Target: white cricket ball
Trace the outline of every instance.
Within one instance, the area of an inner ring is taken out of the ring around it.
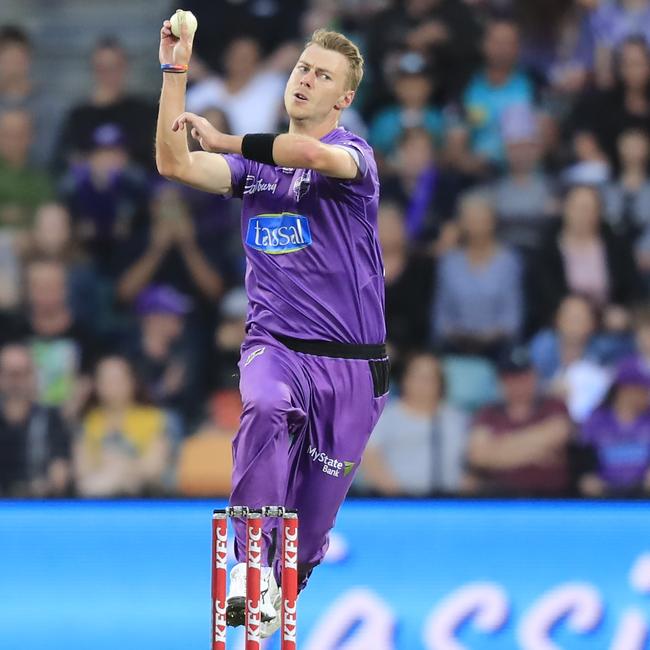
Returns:
[[[186,11],[179,8],[170,18],[172,32],[175,37],[180,38],[181,32],[181,25],[183,21],[186,23],[190,38],[193,36],[197,29],[198,23],[197,19],[191,11]]]

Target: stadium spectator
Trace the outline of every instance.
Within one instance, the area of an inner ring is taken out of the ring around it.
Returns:
[[[538,249],[550,221],[549,217],[557,214],[559,208],[552,179],[541,170],[541,136],[538,118],[530,106],[521,104],[505,109],[502,121],[502,136],[505,144],[507,165],[505,173],[489,185],[486,189],[490,194],[498,219],[498,230],[501,241],[525,253],[530,254]]]
[[[240,225],[241,201],[235,198],[225,201],[219,195],[203,192],[187,186],[181,186],[182,195],[193,217],[198,241],[202,242],[206,249],[219,250],[226,280],[235,284],[243,283],[245,267],[245,258],[242,246]],[[232,134],[232,129],[224,111],[218,107],[208,106],[201,113],[213,126],[223,133]],[[200,143],[188,134],[188,143],[191,150],[201,150]]]
[[[648,180],[650,117],[650,0],[355,0],[282,3],[278,0],[188,1],[201,23],[188,82],[200,112],[224,132],[283,130],[287,125],[278,116],[286,74],[300,40],[326,24],[354,36],[366,58],[365,80],[354,101],[372,128],[381,184],[380,237],[384,255],[388,338],[394,375],[398,378],[409,355],[431,343],[440,345],[446,404],[471,413],[498,398],[499,386],[493,361],[515,339],[529,340],[542,396],[565,400],[571,417],[581,425],[611,379],[615,364],[631,355],[650,370],[650,317],[644,316],[650,289],[650,186]],[[86,63],[54,49],[64,15],[53,16],[46,36],[11,25],[0,26],[0,345],[23,339],[34,358],[39,394],[50,413],[60,403],[68,426],[79,426],[79,407],[89,389],[94,357],[115,349],[132,357],[155,399],[171,410],[174,435],[191,431],[208,406],[210,415],[188,451],[191,469],[198,460],[230,462],[218,449],[227,449],[232,433],[221,419],[232,415],[248,301],[241,287],[245,272],[238,202],[149,177],[156,101],[144,66],[133,66],[141,96],[128,91],[129,54],[116,40],[103,38],[93,11],[84,17],[85,43],[97,43],[92,55],[93,84],[88,97],[73,105],[62,129],[58,102],[78,96]],[[137,296],[153,284],[182,297],[168,313],[139,314]],[[363,136],[364,124],[359,116],[346,109],[341,125]],[[42,164],[51,160],[56,139],[57,194]],[[584,448],[584,469],[599,478],[593,449]],[[60,76],[46,77],[55,64],[63,64]],[[173,486],[168,464],[163,490]],[[204,493],[226,493],[224,485]]]
[[[565,0],[547,0],[541,3],[536,0],[521,0],[511,4],[522,30],[522,62],[525,68],[530,70],[542,83],[550,88],[554,99],[560,109],[565,109],[569,100],[583,89],[588,79],[588,73],[591,66],[584,51],[585,17],[590,9],[588,5],[600,0],[580,0],[569,2]]]
[[[15,233],[0,229],[0,329],[2,329],[2,318],[10,315],[16,310],[22,299],[22,293],[20,261],[20,237],[16,237]],[[0,342],[4,339],[0,333]]]
[[[226,113],[223,109],[217,105],[211,105],[207,104],[200,113],[200,114],[208,120],[212,126],[222,133],[232,134],[232,129]],[[191,137],[191,133],[187,133],[188,148],[192,151],[198,151],[202,150],[201,146],[199,141]]]
[[[379,238],[382,250],[385,273],[386,295],[386,320],[391,361],[393,371],[398,373],[404,356],[415,349],[423,348],[428,338],[430,309],[433,286],[433,264],[430,257],[410,252],[406,235],[403,214],[397,205],[386,202],[381,202],[378,217]]]
[[[597,470],[580,478],[580,491],[586,496],[630,496],[650,493],[650,373],[634,359],[623,361],[617,370],[612,388],[604,403],[581,427],[581,442],[595,450],[597,461]]]
[[[129,57],[123,46],[114,38],[103,38],[95,45],[91,58],[94,85],[88,99],[70,108],[63,122],[55,154],[55,167],[62,172],[71,164],[82,161],[94,147],[94,135],[101,125],[112,124],[119,128],[124,135],[125,146],[132,160],[148,169],[154,168],[152,143],[155,131],[156,110],[153,102],[129,93],[127,86],[129,69]]]
[[[34,46],[26,31],[15,25],[5,25],[0,27],[0,113],[10,110],[22,110],[31,115],[34,123],[34,137],[30,145],[30,162],[41,168],[47,167],[51,161],[56,134],[62,117],[61,100],[57,95],[45,92],[42,86],[34,81],[32,73],[34,54]]]
[[[636,308],[633,313],[634,350],[630,352],[630,356],[635,356],[641,367],[650,372],[650,304],[644,303]]]
[[[601,334],[597,330],[597,318],[594,308],[585,297],[578,295],[568,295],[561,302],[556,315],[554,329],[544,329],[533,338],[530,345],[531,356],[543,389],[547,394],[556,396],[565,402],[574,421],[582,422],[602,399],[609,386],[610,378],[605,366],[629,350],[625,343],[612,335]]]
[[[78,493],[84,497],[105,497],[131,495],[160,494],[170,488],[171,464],[172,452],[179,435],[174,420],[165,411],[147,404],[140,392],[132,367],[126,358],[117,356],[103,358],[97,365],[94,376],[94,396],[82,422],[80,436],[75,448],[75,470]]]
[[[469,157],[474,159],[474,164],[461,163],[463,167],[474,167],[478,170],[500,169],[505,161],[505,150],[501,128],[504,112],[510,107],[522,104],[529,105],[534,104],[534,90],[531,80],[519,67],[520,45],[520,32],[516,23],[505,19],[495,19],[488,24],[483,44],[483,50],[485,61],[484,67],[473,77],[465,89],[462,98],[462,105],[466,119],[469,138]]]
[[[610,160],[603,151],[595,135],[588,130],[578,129],[570,139],[570,147],[568,163],[559,175],[559,179],[566,188],[576,185],[590,185],[600,188],[610,181],[612,174],[612,165]]]
[[[479,59],[477,45],[480,40],[480,26],[473,12],[462,3],[451,0],[406,0],[399,3],[393,3],[386,9],[373,17],[367,28],[367,51],[368,67],[377,88],[370,101],[383,98],[383,69],[391,67],[391,61],[407,50],[419,52],[432,67],[433,75],[439,86],[441,97],[451,98],[459,93]]]
[[[34,259],[47,259],[61,262],[65,267],[68,302],[76,321],[84,324],[94,331],[101,329],[101,319],[106,317],[107,307],[101,297],[105,292],[94,269],[94,264],[82,250],[73,236],[70,214],[62,203],[48,202],[39,206],[36,212],[34,223],[24,255],[26,265]]]
[[[300,31],[301,18],[308,4],[307,0],[294,0],[290,3],[274,0],[261,2],[257,0],[241,0],[217,3],[212,0],[186,0],[184,7],[200,17],[204,37],[196,39],[193,45],[193,68],[195,64],[194,55],[215,72],[222,68],[224,47],[234,38],[244,35],[249,36],[259,43],[265,56],[279,46],[294,42]],[[175,1],[170,8],[170,12],[174,12],[178,6]]]
[[[177,472],[178,493],[185,496],[218,496],[227,497],[231,490],[232,458],[232,440],[237,432],[242,408],[240,395],[236,388],[217,392],[209,401],[209,416],[196,433],[184,440],[180,449]]]
[[[523,317],[522,275],[519,260],[511,250],[501,244],[495,237],[496,221],[492,205],[486,197],[476,194],[469,194],[460,201],[459,222],[462,245],[440,257],[435,294],[434,309],[432,314],[433,338],[447,352],[488,355],[497,356],[502,347],[516,340],[520,333]]]
[[[287,71],[293,66],[297,57],[296,48],[289,46],[283,50],[278,51],[263,64],[260,46],[256,39],[246,36],[240,36],[231,40],[226,49],[224,56],[224,77],[212,76],[200,81],[188,90],[186,98],[186,110],[201,114],[207,107],[217,107],[224,111],[234,134],[240,134],[275,131],[277,127],[282,104]]]
[[[433,140],[438,143],[442,141],[443,119],[441,111],[432,104],[433,81],[430,70],[427,69],[425,60],[419,53],[409,52],[401,56],[391,87],[395,102],[380,111],[373,120],[370,127],[369,140],[376,152],[386,157],[394,153],[401,136],[406,129],[417,127],[425,129]]]
[[[240,349],[245,337],[245,328],[248,309],[248,298],[244,287],[240,286],[229,290],[224,296],[219,306],[219,321],[215,330],[214,341],[215,355],[211,365],[213,369],[211,384],[217,391],[237,389],[239,381],[238,364],[240,357]]]
[[[615,69],[616,50],[629,39],[636,38],[646,42],[650,42],[650,6],[647,0],[599,0],[593,12],[586,16],[583,36],[578,46],[580,55],[593,70],[598,86],[605,87],[613,84],[616,76]]]
[[[578,100],[569,118],[567,126],[570,133],[587,132],[595,137],[600,148],[610,161],[618,162],[617,140],[621,133],[631,128],[650,130],[650,49],[646,41],[640,37],[632,37],[621,44],[615,60],[616,70],[614,87],[606,90],[586,91]]]
[[[650,156],[650,142],[647,131],[637,129],[628,129],[619,136],[617,143],[621,168],[618,177],[606,186],[603,193],[604,203],[604,217],[616,235],[624,237],[633,245],[639,237],[650,232],[650,179],[648,175],[648,164]]]
[[[371,437],[363,458],[361,470],[365,484],[373,491],[384,496],[408,495],[413,496],[429,495],[435,492],[451,493],[459,491],[462,479],[468,420],[464,414],[445,402],[442,369],[437,357],[427,353],[418,353],[411,357],[405,365],[399,398],[388,403]]]
[[[391,162],[392,172],[386,172],[381,190],[382,198],[399,204],[404,213],[406,229],[409,241],[436,254],[443,252],[456,242],[457,229],[452,219],[455,210],[457,197],[464,185],[461,177],[447,170],[438,162],[435,147],[430,135],[425,129],[418,127],[406,129],[400,138],[397,151]]]
[[[0,113],[0,228],[15,231],[25,231],[31,227],[36,207],[53,196],[53,189],[51,181],[47,174],[30,163],[29,153],[34,137],[32,117],[25,109],[9,109]]]
[[[29,497],[59,496],[69,493],[71,473],[70,463],[71,436],[56,409],[47,408],[36,403],[36,378],[34,365],[28,347],[15,343],[6,346],[0,350],[0,496]]]
[[[26,341],[34,360],[38,382],[38,401],[46,406],[60,407],[66,419],[74,419],[88,395],[90,374],[93,358],[98,353],[97,342],[88,329],[76,320],[68,304],[65,264],[57,260],[35,259],[28,264],[25,271],[26,285],[26,303],[24,312],[15,326],[14,337]]]
[[[86,158],[72,165],[61,182],[61,193],[73,219],[76,234],[95,261],[99,272],[105,277],[115,277],[117,250],[142,229],[146,221],[147,201],[149,190],[146,178],[140,169],[131,164],[123,133],[120,127],[114,124],[105,124],[95,128]]]
[[[120,250],[121,261],[117,264],[122,271],[116,285],[117,296],[125,303],[131,303],[145,287],[151,284],[171,286],[194,299],[195,307],[206,301],[213,301],[219,298],[223,289],[223,281],[220,266],[220,251],[208,248],[197,236],[195,226],[186,201],[179,186],[169,182],[163,182],[157,186],[150,202],[151,225],[148,233],[131,238]]]
[[[473,491],[484,494],[495,494],[515,496],[531,495],[564,496],[570,488],[568,449],[572,434],[572,425],[564,404],[557,399],[539,396],[537,388],[537,376],[525,347],[516,347],[506,353],[499,361],[499,373],[503,402],[482,409],[477,415],[470,435],[467,458],[470,470],[466,481]]]
[[[578,186],[571,189],[564,200],[561,223],[553,229],[542,246],[534,268],[535,300],[533,306],[538,322],[547,322],[548,316],[554,314],[562,298],[569,293],[577,293],[585,296],[598,307],[604,308],[609,305],[629,306],[642,296],[640,278],[635,265],[631,248],[625,240],[615,236],[601,220],[601,202],[598,190],[588,186]],[[608,325],[609,317],[606,312],[604,324]],[[612,313],[613,309],[609,308],[605,311]]]
[[[196,417],[203,395],[197,384],[199,377],[197,356],[194,348],[189,343],[184,319],[192,307],[189,300],[171,287],[162,285],[152,285],[143,290],[136,300],[135,309],[138,316],[138,325],[135,335],[127,345],[125,352],[146,392],[155,405],[182,415],[186,426]]]

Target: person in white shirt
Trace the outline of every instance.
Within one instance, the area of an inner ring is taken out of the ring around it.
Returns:
[[[293,67],[297,55],[294,46],[283,46],[262,63],[260,47],[257,41],[250,37],[237,37],[231,41],[226,50],[224,58],[224,76],[210,76],[200,81],[188,90],[186,97],[186,110],[200,114],[208,107],[217,107],[223,110],[234,134],[269,132],[276,130],[283,103],[284,90],[289,70]]]
[[[412,357],[406,364],[401,385],[401,397],[388,403],[371,437],[365,452],[361,469],[364,485],[384,496],[422,496],[437,492],[451,493],[460,491],[469,422],[469,416],[444,402],[444,384],[441,364],[433,354],[423,352]]]

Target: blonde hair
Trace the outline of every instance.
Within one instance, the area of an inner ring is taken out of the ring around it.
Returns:
[[[349,69],[347,81],[348,90],[356,91],[363,77],[363,72],[364,60],[357,46],[345,36],[340,33],[323,29],[317,29],[312,35],[311,39],[306,43],[306,47],[310,45],[318,45],[324,49],[338,52],[344,56],[348,61]]]

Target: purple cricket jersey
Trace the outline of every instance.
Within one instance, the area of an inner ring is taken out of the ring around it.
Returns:
[[[583,424],[581,433],[583,442],[590,444],[596,449],[600,465],[600,475],[610,486],[625,488],[637,486],[643,482],[644,476],[650,467],[650,411],[647,411],[634,421],[629,423],[620,423],[611,408],[603,407],[594,412],[590,418]]]
[[[331,178],[312,170],[287,168],[268,165],[245,159],[239,155],[223,155],[231,168],[233,195],[242,198],[242,236],[247,258],[246,285],[249,301],[247,324],[255,323],[269,332],[305,339],[364,344],[384,343],[385,337],[384,302],[384,271],[377,231],[377,216],[379,185],[376,165],[371,147],[361,138],[338,126],[322,138],[320,142],[348,149],[359,165],[360,177],[353,180]]]

